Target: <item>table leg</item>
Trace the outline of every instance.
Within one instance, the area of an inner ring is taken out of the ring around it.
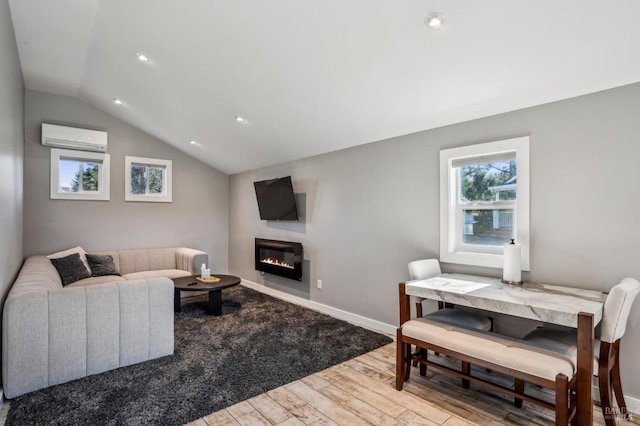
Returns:
[[[578,425],[589,425],[593,424],[593,398],[592,394],[593,382],[594,333],[594,315],[582,312],[578,314],[577,341],[577,381],[576,385],[577,399],[576,403],[577,407],[576,419]]]
[[[211,290],[209,292],[208,311],[210,315],[220,316],[222,313],[222,301],[221,290]]]
[[[174,312],[181,312],[181,291],[178,289],[174,289]]]

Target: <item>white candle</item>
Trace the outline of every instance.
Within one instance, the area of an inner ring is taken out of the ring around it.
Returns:
[[[521,247],[519,244],[515,244],[513,238],[511,243],[504,246],[503,261],[503,281],[510,282],[521,283]]]

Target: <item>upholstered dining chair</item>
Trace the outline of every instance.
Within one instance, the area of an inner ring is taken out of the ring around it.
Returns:
[[[423,316],[430,319],[475,329],[490,331],[492,330],[492,321],[487,317],[481,314],[452,308],[445,305],[439,302],[437,311]],[[411,280],[431,278],[441,274],[439,262],[437,259],[422,259],[409,262],[408,267]],[[416,308],[416,317],[423,317],[422,303],[424,299],[419,298],[415,298]],[[414,359],[413,366],[417,365],[417,359],[421,357],[426,357],[426,353],[419,351],[414,354]],[[426,364],[420,364],[420,374],[424,376],[426,373]],[[464,380],[463,385],[468,386]]]
[[[621,383],[619,359],[620,341],[626,330],[626,325],[633,302],[640,291],[640,282],[631,278],[625,278],[611,289],[605,301],[603,316],[601,324],[600,335],[596,340],[594,347],[593,373],[598,377],[601,406],[606,426],[614,426],[616,415],[627,418],[628,414]],[[545,327],[540,327],[527,335],[524,339],[531,342],[565,354],[575,359],[577,351],[577,336],[575,330],[563,330]],[[612,402],[612,389],[620,411],[615,412]]]

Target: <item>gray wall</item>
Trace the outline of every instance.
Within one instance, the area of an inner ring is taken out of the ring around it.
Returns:
[[[2,304],[22,264],[23,231],[23,159],[24,87],[10,11],[7,0],[0,0],[0,165],[0,300]]]
[[[7,0],[0,0],[0,80],[0,297],[3,301],[22,263],[22,253],[23,237],[22,233],[23,217],[23,147],[24,87],[13,27]]]
[[[209,253],[212,271],[226,272],[228,267],[228,176],[155,138],[77,99],[28,90],[25,99],[24,255],[47,253],[79,245],[87,250],[120,249],[185,246],[203,250]],[[50,162],[50,148],[41,145],[41,122],[104,130],[108,132],[108,151],[111,155],[111,201],[77,201],[49,199]],[[173,160],[173,203],[124,202],[125,155]]]
[[[408,278],[407,261],[439,255],[439,150],[443,149],[530,134],[531,173],[531,272],[522,275],[525,280],[602,290],[607,290],[625,276],[640,278],[639,248],[640,228],[637,217],[640,211],[640,119],[640,83],[599,93],[396,138],[260,170],[234,175],[230,179],[230,271],[246,279],[306,297],[315,301],[390,324],[398,323],[397,283]],[[253,266],[253,237],[300,241],[304,245],[307,270],[303,283],[258,275]],[[305,213],[302,224],[260,222],[252,181],[290,175]],[[621,363],[627,395],[640,398],[640,366],[634,354],[640,350],[640,302],[636,302],[623,344]],[[502,270],[472,268],[445,263],[442,270],[500,276]],[[499,329],[526,329],[515,321],[505,326],[505,317],[499,319]],[[323,279],[323,290],[316,289],[316,279]]]

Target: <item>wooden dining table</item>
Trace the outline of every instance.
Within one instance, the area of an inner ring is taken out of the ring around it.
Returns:
[[[472,275],[456,274],[444,274],[423,280],[406,281],[405,295],[418,297],[456,305],[479,309],[547,323],[560,325],[577,329],[577,353],[576,406],[577,425],[593,424],[593,398],[592,394],[593,378],[594,328],[602,319],[604,303],[607,295],[603,292],[570,287],[534,283],[514,284],[505,284],[498,278],[491,278]]]

